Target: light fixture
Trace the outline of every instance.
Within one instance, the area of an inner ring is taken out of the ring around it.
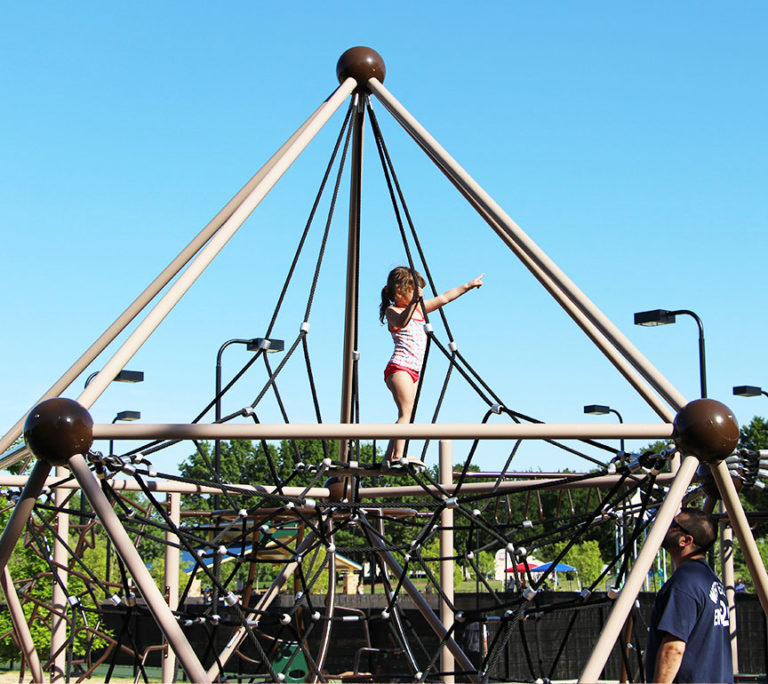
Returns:
[[[682,309],[673,311],[658,309],[634,313],[634,324],[649,327],[676,323],[676,315],[687,315],[691,317],[695,320],[698,327],[699,335],[698,343],[699,349],[699,366],[701,397],[706,399],[707,395],[706,366],[705,341],[704,336],[703,325],[698,315],[694,311]]]
[[[257,351],[261,349],[269,353],[284,352],[284,340],[267,338],[255,338],[248,341],[246,346],[248,351]]]
[[[123,369],[111,380],[114,382],[119,382],[134,383],[143,382],[144,378],[144,371],[136,371]],[[84,386],[87,387],[100,371],[95,371],[88,376],[85,382]]]
[[[734,386],[732,391],[735,396],[749,397],[753,397],[763,395],[768,396],[768,393],[760,388],[762,387],[745,385],[743,386]]]
[[[117,413],[113,423],[117,421],[124,421],[128,422],[138,420],[141,418],[141,411],[125,410]]]
[[[635,313],[634,316],[634,324],[649,327],[671,324],[675,323],[676,319],[675,313],[665,310],[658,309]]]

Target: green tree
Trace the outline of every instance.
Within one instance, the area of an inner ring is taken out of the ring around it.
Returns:
[[[574,545],[566,554],[562,560],[565,564],[573,566],[578,573],[582,586],[590,586],[599,576],[603,568],[604,562],[598,542],[594,540],[588,540]],[[567,541],[561,541],[552,546],[553,557],[557,557],[566,546]]]

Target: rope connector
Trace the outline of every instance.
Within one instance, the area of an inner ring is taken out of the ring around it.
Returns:
[[[449,348],[452,352],[456,352],[458,351],[458,347],[457,343],[453,340],[452,339],[448,346],[450,347]]]
[[[359,361],[361,355],[359,350],[354,350],[352,353],[352,359],[355,361]]]
[[[424,330],[427,335],[434,333],[434,329],[431,323],[425,323],[424,326]]]
[[[310,324],[308,321],[304,321],[301,325],[300,327],[300,331],[304,333],[308,333],[310,329]]]
[[[489,410],[493,413],[499,415],[501,414],[504,408],[502,404],[498,403],[496,403],[491,406]]]

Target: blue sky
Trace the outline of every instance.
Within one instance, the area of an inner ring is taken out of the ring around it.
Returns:
[[[1,4],[0,79],[5,105],[0,112],[0,228],[3,238],[0,426],[11,426],[168,263],[336,86],[335,62],[353,44],[378,49],[387,65],[386,86],[688,399],[699,393],[694,321],[653,329],[633,326],[632,312],[654,308],[693,309],[705,322],[710,395],[732,406],[741,423],[768,412],[763,400],[731,397],[732,384],[766,385],[764,308],[768,169],[766,8],[763,3],[455,2],[327,3],[179,2]],[[375,106],[439,290],[486,272],[486,286],[445,309],[460,348],[511,408],[549,422],[614,421],[614,416],[584,417],[583,404],[604,403],[619,409],[627,422],[654,422],[656,417],[375,101]],[[226,339],[263,335],[340,125],[339,112],[127,367],[146,371],[144,384],[111,386],[91,410],[97,422],[108,422],[122,409],[141,410],[144,422],[187,422],[212,398],[216,351]],[[390,422],[395,409],[380,376],[392,344],[376,319],[377,297],[389,269],[404,260],[371,137],[366,142],[361,281],[361,409],[364,422]],[[310,344],[327,422],[338,420],[347,193],[345,180],[313,314]],[[301,323],[313,257],[306,257],[274,336],[293,340]],[[479,422],[485,409],[460,382],[450,391],[442,421]],[[311,420],[304,373],[291,368],[281,386],[293,422]],[[519,456],[519,468],[579,467],[571,458],[528,444]],[[251,402],[264,380],[256,371],[225,402],[225,414]],[[225,352],[225,377],[247,360],[242,347]],[[428,418],[442,371],[437,363],[423,400]],[[494,444],[481,464],[492,469],[505,448]],[[76,397],[94,363],[65,395]],[[275,408],[266,401],[261,420],[275,420]],[[178,451],[160,463],[169,469],[184,453]]]

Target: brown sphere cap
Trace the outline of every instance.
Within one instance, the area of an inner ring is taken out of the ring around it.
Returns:
[[[697,399],[689,403],[679,411],[673,422],[674,428],[673,435],[679,449],[684,455],[693,454],[703,461],[712,464],[719,462],[729,456],[737,446],[739,438],[739,428],[737,420],[730,409],[719,401],[708,399]]]
[[[342,54],[337,63],[336,71],[339,82],[343,83],[349,77],[355,78],[359,86],[365,86],[370,78],[375,77],[378,81],[383,83],[386,73],[385,65],[381,56],[373,49],[362,46],[357,46],[349,49]]]
[[[87,453],[93,442],[93,420],[88,410],[74,400],[63,398],[53,398],[39,403],[27,416],[24,427],[24,438],[28,447],[36,457],[52,466],[65,466],[72,455]]]
[[[324,487],[329,490],[329,500],[332,502],[340,502],[349,496],[349,482],[348,478],[340,478],[336,476],[332,476],[326,480]]]

